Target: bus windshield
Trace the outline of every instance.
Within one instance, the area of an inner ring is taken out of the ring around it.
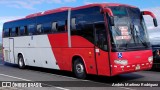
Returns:
[[[150,48],[150,44],[149,42],[147,30],[145,25],[144,20],[139,9],[138,8],[124,7],[120,6],[122,7],[110,7],[114,15],[114,26],[112,26],[110,27],[111,33],[112,46],[112,50],[117,51],[131,50],[135,49],[134,50]]]

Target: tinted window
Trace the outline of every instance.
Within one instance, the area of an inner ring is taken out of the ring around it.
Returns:
[[[83,28],[85,28],[83,27],[87,24],[91,24],[99,22],[103,22],[104,20],[103,14],[100,13],[100,8],[99,7],[96,7],[92,8],[84,9],[73,11],[72,18],[75,18],[75,20],[73,21],[72,20],[72,24],[74,24],[73,22],[76,22],[75,23],[75,25],[76,30],[80,30]],[[73,29],[73,27],[74,25],[71,25],[72,27],[73,30],[75,30],[75,29]]]
[[[4,29],[3,33],[4,35],[4,37],[9,37],[9,29]]]
[[[20,34],[21,36],[28,35],[28,33],[27,26],[23,26],[21,27],[20,28]]]
[[[9,28],[9,35],[11,38],[12,34],[12,30],[13,29]]]
[[[29,25],[28,27],[29,31],[29,35],[33,35],[36,34],[35,27],[34,25]]]
[[[43,26],[43,33],[50,33],[51,31],[51,23],[44,23]]]
[[[41,34],[42,32],[42,25],[40,24],[38,25],[37,26],[37,34]]]
[[[16,29],[14,28],[12,28],[11,33],[12,38],[13,37],[16,36]]]
[[[64,32],[66,28],[65,29],[66,25],[66,22],[64,21],[58,21],[58,32]]]
[[[20,27],[20,35],[23,36],[24,34],[24,27]]]
[[[15,34],[15,36],[19,36],[20,34],[20,28],[18,27],[16,27]]]
[[[28,30],[27,26],[24,26],[24,34],[27,35],[28,35]]]
[[[102,49],[103,50],[107,50],[107,35],[104,23],[98,23],[94,25],[95,31],[96,29],[95,41],[95,45]]]
[[[123,16],[127,16],[127,13],[126,8],[122,7],[110,7],[114,15],[115,16],[122,17]]]
[[[57,32],[58,30],[58,26],[57,22],[53,22],[52,25],[52,29],[51,27],[52,31],[53,32]]]
[[[84,26],[87,26],[80,30],[72,30],[71,33],[73,35],[78,35],[83,37],[89,41],[93,43],[94,43],[94,30],[92,26],[94,25],[89,24]]]

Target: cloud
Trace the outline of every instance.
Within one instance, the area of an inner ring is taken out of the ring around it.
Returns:
[[[158,25],[158,27],[154,27],[153,21],[152,17],[148,16],[144,16],[144,17],[146,24],[149,34],[149,38],[152,44],[160,44],[160,35],[159,37],[160,33],[160,15],[159,17],[160,13],[160,10],[159,12],[160,8],[160,7],[154,7],[152,8],[141,9],[143,10],[147,10],[153,12],[157,19]]]
[[[8,0],[0,0],[0,4],[3,5],[8,6],[6,7],[20,8],[31,9],[35,9],[35,5],[47,3],[45,4],[54,4],[52,3],[58,4],[67,3],[76,2],[76,0],[12,0],[14,1]]]
[[[87,0],[86,0],[82,1],[84,2],[84,5],[92,4],[101,3],[108,3],[106,1],[100,2],[96,1],[98,2],[93,1],[95,2]]]
[[[63,0],[66,2],[76,2],[76,0]]]
[[[153,43],[160,43],[160,7],[156,7],[152,8],[147,8],[142,10],[147,10],[153,12],[155,15],[157,19],[158,25],[158,27],[154,27],[153,23],[153,19],[149,16],[144,16],[147,27],[149,34],[150,41]]]

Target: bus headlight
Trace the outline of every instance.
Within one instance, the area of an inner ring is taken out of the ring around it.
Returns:
[[[115,64],[126,65],[128,64],[128,60],[114,60],[114,62]]]
[[[148,61],[151,62],[153,62],[153,56],[149,57],[148,56]]]

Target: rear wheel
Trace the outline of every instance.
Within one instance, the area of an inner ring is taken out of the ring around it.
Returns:
[[[25,67],[24,59],[22,55],[19,55],[18,58],[18,65],[20,69],[24,69]]]
[[[84,64],[80,58],[79,58],[74,61],[73,71],[74,69],[74,74],[75,74],[77,78],[83,79],[86,78],[86,72]]]

